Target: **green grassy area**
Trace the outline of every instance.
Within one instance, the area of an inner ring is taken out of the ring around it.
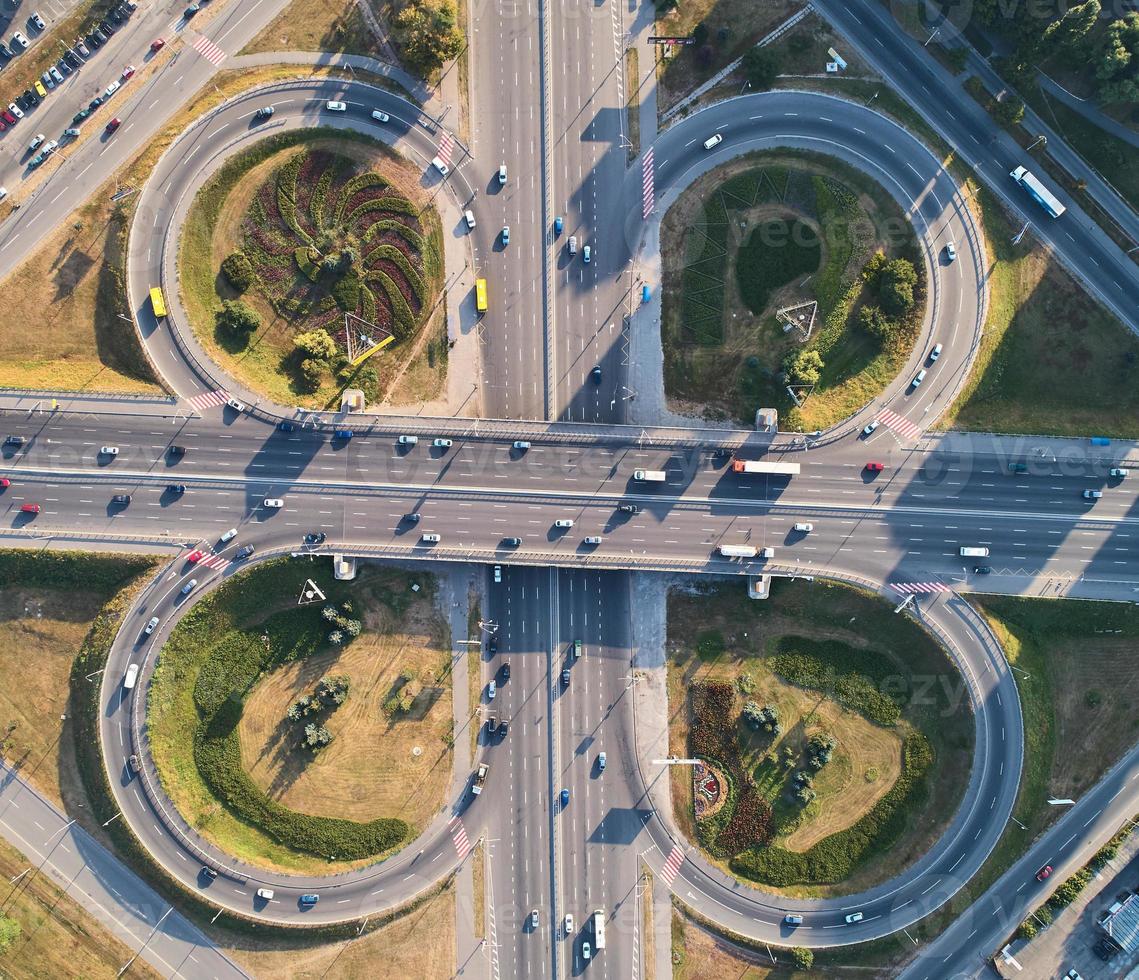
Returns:
[[[744,802],[751,781],[770,807],[775,843],[735,852],[729,869],[795,895],[813,897],[858,892],[898,873],[936,839],[964,790],[972,741],[972,717],[960,679],[935,642],[919,626],[864,592],[836,584],[776,582],[768,602],[755,603],[734,583],[695,596],[675,594],[669,596],[669,647],[670,751],[708,756],[728,778],[729,801],[715,815],[694,821],[691,773],[671,773],[677,822],[691,839],[699,839],[725,870],[724,847],[737,844],[741,830],[763,828],[764,813],[740,821],[731,810]],[[834,757],[815,773],[816,800],[805,806],[791,798],[793,770],[805,767],[804,749],[820,731],[835,738]],[[776,709],[782,731],[773,734],[753,730],[738,716],[746,700]]]
[[[780,408],[786,428],[822,429],[862,405],[893,379],[911,348],[924,307],[925,281],[912,230],[894,200],[868,177],[836,160],[811,153],[784,150],[749,154],[700,177],[668,211],[661,226],[664,267],[662,333],[666,394],[713,416],[749,421],[761,405]],[[863,328],[855,315],[861,304],[873,302],[873,287],[864,274],[872,257],[881,250],[888,258],[906,257],[919,269],[913,309],[900,318],[893,337],[885,342]],[[823,362],[819,380],[801,408],[795,408],[783,381],[784,359],[804,350],[818,352]],[[788,333],[775,315],[777,308],[817,301],[809,339],[804,343],[799,329]]]
[[[1130,438],[1139,437],[1139,340],[1093,299],[1042,249],[1027,237],[1017,246],[1010,241],[1018,230],[1010,224],[998,202],[986,190],[978,189],[990,262],[990,303],[985,330],[972,373],[955,402],[939,422],[941,426],[985,431]]]
[[[179,623],[160,655],[147,699],[151,751],[163,784],[185,819],[238,859],[311,874],[368,860],[406,840],[415,829],[402,820],[386,817],[360,821],[320,815],[318,805],[303,813],[280,804],[246,774],[238,730],[247,703],[254,701],[258,685],[283,666],[303,661],[331,648],[321,603],[297,607],[296,599],[305,580],[312,577],[333,606],[349,601],[366,626],[358,640],[345,642],[344,652],[385,629],[374,622],[375,609],[387,609],[387,624],[402,622],[416,603],[430,603],[431,590],[414,595],[406,574],[366,567],[352,584],[333,580],[329,569],[285,559],[259,566],[231,581],[200,601]],[[374,770],[394,763],[387,754],[411,755],[397,728],[373,745],[365,765]],[[395,689],[398,660],[389,681],[354,695],[377,713]],[[338,782],[338,792],[357,800],[352,787]],[[335,660],[320,672],[337,673]],[[338,738],[351,739],[351,732],[342,732]],[[319,781],[309,792],[321,793]]]
[[[626,102],[627,134],[630,144],[627,150],[627,159],[630,163],[640,154],[640,96],[639,53],[637,47],[630,47],[625,51],[624,64],[624,76],[627,95]]]
[[[382,143],[362,134],[310,129],[271,136],[227,162],[198,193],[185,223],[179,261],[182,296],[198,339],[227,371],[280,403],[334,408],[344,387],[361,387],[369,401],[380,400],[401,377],[405,359],[416,355],[419,333],[428,323],[442,280],[442,229],[437,213],[423,198],[412,167]],[[305,383],[301,360],[292,346],[296,334],[323,328],[335,336],[343,330],[342,309],[354,310],[366,320],[388,326],[397,339],[360,365],[350,365],[342,350],[318,365],[314,386]],[[224,258],[238,249],[247,252],[260,278],[240,297],[260,318],[261,326],[251,333],[236,332],[217,321],[223,303],[240,295],[218,271]],[[316,259],[354,255],[349,273],[332,283]],[[446,361],[433,356],[432,381],[442,385]],[[308,167],[308,161],[328,158],[340,165],[318,170]],[[280,180],[290,178],[288,208],[283,207]],[[414,264],[402,251],[414,248]],[[430,398],[434,392],[422,389],[420,398]],[[338,190],[335,200],[323,199]]]
[[[290,4],[256,37],[239,53],[248,54],[264,52],[298,51],[341,52],[383,58],[382,50],[369,28],[356,0],[293,0]]]

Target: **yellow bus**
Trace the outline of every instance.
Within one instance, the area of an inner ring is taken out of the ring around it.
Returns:
[[[165,317],[167,312],[165,306],[163,294],[159,286],[150,288],[150,299],[152,304],[153,312],[156,318],[161,318]]]
[[[487,280],[484,278],[478,278],[475,285],[476,299],[476,307],[478,312],[482,313],[486,312],[488,308],[487,285]]]

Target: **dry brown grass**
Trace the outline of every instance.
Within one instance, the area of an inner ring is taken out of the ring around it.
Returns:
[[[663,18],[658,18],[653,33],[662,36],[690,36],[697,24],[702,22],[710,29],[706,47],[710,49],[706,63],[701,63],[702,52],[696,45],[675,49],[673,55],[658,68],[657,112],[662,112],[748,50],[753,45],[803,5],[799,0],[769,0],[760,4],[750,0],[685,0]],[[721,29],[728,31],[726,37],[720,38]]]
[[[384,816],[398,817],[421,829],[443,803],[452,773],[452,752],[444,740],[451,730],[452,698],[450,683],[440,677],[447,654],[439,648],[439,617],[429,602],[415,602],[403,622],[383,624],[378,628],[392,632],[366,633],[345,649],[288,666],[261,680],[249,699],[239,728],[244,762],[252,779],[275,800],[297,811],[364,822]],[[310,692],[325,674],[347,674],[351,679],[350,697],[324,720],[335,740],[315,757],[298,745],[298,727],[284,718],[288,706],[302,695]],[[380,707],[404,670],[413,673],[424,689],[409,714],[390,720]]]
[[[4,726],[3,751],[7,764],[20,767],[21,775],[58,806],[63,806],[63,798],[86,800],[73,761],[73,735],[62,719],[68,706],[70,667],[96,615],[108,597],[98,593],[74,592],[65,594],[51,590],[14,588],[0,592],[0,650],[7,651],[0,659],[0,724]]]
[[[268,944],[261,948],[229,948],[224,951],[255,976],[280,980],[406,980],[451,980],[455,974],[455,893],[453,884],[405,916],[359,939],[306,948],[270,948]]]
[[[3,956],[2,976],[14,978],[112,978],[134,952],[110,934],[69,895],[65,895],[45,873],[32,873],[24,876],[17,885],[5,891],[3,914],[21,924],[20,936]],[[0,839],[0,875],[8,881],[29,868],[29,859]],[[157,978],[162,976],[140,957],[133,963],[128,975],[132,978]]]
[[[334,51],[382,57],[381,50],[358,7],[357,0],[294,0],[265,29],[242,50],[242,54],[281,51]]]
[[[758,955],[747,953],[730,945],[674,909],[672,923],[674,962],[679,959],[673,970],[673,980],[710,980],[714,978],[727,980],[763,980],[773,972],[769,965],[764,968]]]

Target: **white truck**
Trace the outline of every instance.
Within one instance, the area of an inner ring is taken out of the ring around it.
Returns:
[[[666,472],[662,470],[652,470],[638,469],[634,471],[634,480],[644,482],[665,482],[667,478]]]
[[[473,795],[477,796],[481,794],[484,785],[489,771],[489,765],[485,763],[478,765],[471,791]]]
[[[765,547],[761,549],[748,545],[741,545],[721,544],[718,549],[721,555],[728,558],[751,558],[760,557],[764,559],[774,558],[774,547]]]
[[[988,557],[990,553],[988,547],[976,547],[962,546],[959,553],[961,557]]]

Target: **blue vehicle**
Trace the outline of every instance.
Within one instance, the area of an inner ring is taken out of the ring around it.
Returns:
[[[502,230],[501,237],[503,246],[507,246],[509,244],[510,236],[510,231],[509,226],[504,226]]]
[[[299,904],[303,907],[310,907],[315,905],[319,900],[319,896],[315,894],[305,894],[300,897]]]
[[[277,426],[277,430],[284,432],[291,432],[295,431],[295,427],[294,423],[287,421],[280,421]]]
[[[651,294],[649,285],[646,284],[642,286],[642,303],[649,303]]]
[[[564,788],[561,790],[560,799],[561,805],[564,809],[569,804],[570,796],[570,792],[568,788]]]
[[[562,216],[558,215],[555,219],[554,226],[554,230],[556,235],[560,235],[563,231],[564,225]]]
[[[350,441],[353,436],[353,430],[347,429],[337,429],[334,434],[334,439],[341,441]]]

